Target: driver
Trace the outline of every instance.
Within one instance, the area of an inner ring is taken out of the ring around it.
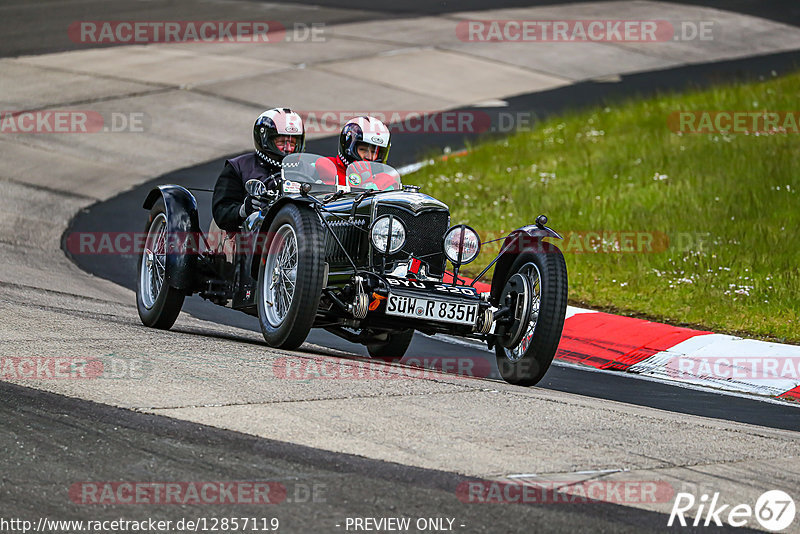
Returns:
[[[253,130],[255,150],[226,161],[224,168],[219,176],[215,185],[212,203],[213,219],[220,228],[229,232],[236,232],[245,218],[254,211],[266,208],[265,203],[246,194],[245,183],[251,179],[259,179],[267,185],[268,189],[276,187],[276,175],[280,173],[282,160],[287,155],[303,151],[305,144],[305,133],[302,118],[296,113],[287,108],[274,108],[264,112],[256,119]]]
[[[339,185],[345,185],[345,175],[347,166],[356,161],[374,161],[385,164],[387,160],[390,147],[390,132],[384,123],[373,117],[364,116],[351,119],[342,128],[339,138],[338,156],[328,157],[336,166]]]

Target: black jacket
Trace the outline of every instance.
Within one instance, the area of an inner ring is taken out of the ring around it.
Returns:
[[[254,153],[248,153],[226,161],[223,169],[216,182],[212,202],[212,212],[214,220],[221,229],[231,232],[237,232],[243,220],[240,216],[239,210],[246,197],[245,183],[249,180],[255,178],[264,181],[269,187],[274,180],[273,176],[281,169],[263,163]]]

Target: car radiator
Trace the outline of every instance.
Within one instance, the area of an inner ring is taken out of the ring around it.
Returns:
[[[351,223],[343,220],[330,220],[328,223],[334,233],[352,259],[356,261],[359,256],[361,244],[368,229],[366,223],[366,219],[357,219]],[[339,246],[336,241],[330,234],[326,232],[325,237],[325,254],[326,262],[332,265],[345,264],[349,264],[346,256],[343,250]]]
[[[429,264],[430,275],[439,276],[443,274],[445,266],[445,258],[442,247],[444,234],[449,227],[450,218],[448,210],[424,210],[419,213],[415,214],[408,210],[393,206],[379,204],[377,208],[377,217],[384,215],[394,215],[404,223],[406,230],[406,242],[401,251],[387,257],[387,269],[392,270],[398,261],[406,261],[411,255]],[[373,265],[381,265],[382,255],[373,251]]]

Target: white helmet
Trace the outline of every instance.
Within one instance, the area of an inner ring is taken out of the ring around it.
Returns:
[[[384,123],[373,117],[364,116],[354,118],[347,122],[341,130],[339,141],[339,157],[346,166],[363,158],[358,154],[357,147],[359,143],[372,145],[377,151],[374,161],[386,164],[390,147],[390,132]]]
[[[264,162],[279,167],[284,157],[290,153],[277,147],[274,140],[279,136],[288,136],[297,137],[297,144],[292,152],[300,152],[304,151],[305,133],[302,118],[296,113],[287,108],[273,108],[262,113],[255,121],[253,134],[256,155]]]

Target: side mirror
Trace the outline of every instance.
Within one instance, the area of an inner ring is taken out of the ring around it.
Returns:
[[[267,193],[267,188],[265,184],[260,180],[256,179],[251,179],[246,182],[245,187],[248,195],[255,197],[265,196]]]

